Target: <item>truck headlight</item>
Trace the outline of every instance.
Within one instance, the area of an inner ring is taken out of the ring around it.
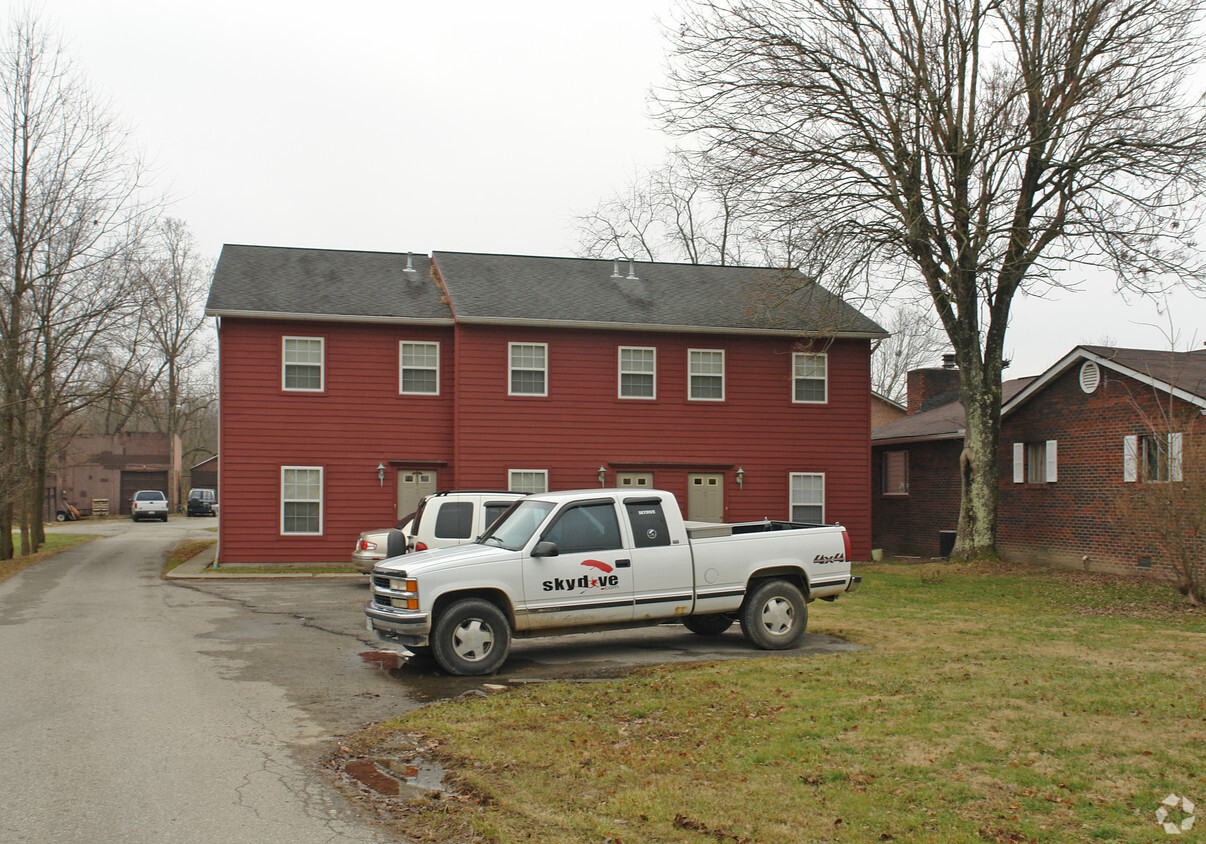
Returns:
[[[418,611],[419,607],[418,588],[417,580],[411,579],[390,579],[390,590],[402,594],[391,596],[391,605],[395,608]]]

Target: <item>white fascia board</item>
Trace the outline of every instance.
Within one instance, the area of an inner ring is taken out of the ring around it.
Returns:
[[[890,335],[885,332],[821,332],[796,329],[764,329],[735,326],[704,326],[669,324],[648,324],[588,321],[475,317],[459,316],[456,321],[463,325],[506,326],[529,328],[554,328],[678,333],[731,334],[801,337],[833,337],[837,339],[882,339]]]

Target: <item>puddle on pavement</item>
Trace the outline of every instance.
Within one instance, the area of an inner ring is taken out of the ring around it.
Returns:
[[[366,651],[359,654],[360,658],[367,664],[382,670],[394,670],[400,667],[407,659],[400,654],[392,651]]]
[[[365,758],[347,761],[344,765],[344,771],[363,785],[382,796],[410,798],[441,797],[448,794],[443,783],[444,769],[432,760],[408,760],[385,758]]]
[[[359,656],[365,664],[379,670],[387,671],[391,677],[403,681],[409,695],[417,702],[428,703],[451,699],[467,695],[482,695],[507,690],[506,681],[492,677],[462,677],[445,674],[429,656],[405,656],[397,652],[380,650],[360,652]]]

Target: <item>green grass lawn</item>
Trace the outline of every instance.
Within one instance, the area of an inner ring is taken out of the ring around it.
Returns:
[[[65,534],[47,534],[45,544],[37,553],[29,555],[20,555],[20,533],[13,532],[14,545],[18,554],[14,559],[0,561],[0,583],[20,571],[62,550],[99,538],[95,535]]]
[[[390,747],[432,743],[460,796],[397,810],[402,829],[417,840],[582,842],[1027,841],[1161,841],[1169,838],[1156,821],[1157,803],[1171,793],[1189,796],[1206,811],[1206,614],[1188,608],[1170,586],[1038,568],[980,565],[887,563],[859,567],[864,588],[831,604],[811,603],[810,629],[867,646],[863,651],[837,655],[769,658],[661,668],[605,683],[556,683],[434,705],[365,733],[351,752],[368,756]],[[1206,839],[1206,817],[1182,840]]]

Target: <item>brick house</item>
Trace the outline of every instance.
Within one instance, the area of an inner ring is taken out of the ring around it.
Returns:
[[[871,424],[873,429],[881,425],[904,417],[907,413],[906,407],[894,400],[876,392],[872,392],[871,401]]]
[[[1181,420],[1199,417],[1206,408],[1206,351],[1180,353],[1080,345],[1038,377],[1011,380],[1003,384],[997,548],[1007,559],[1108,571],[1126,571],[1159,566],[1160,550],[1150,540],[1130,530],[1121,516],[1120,502],[1133,483],[1176,481],[1182,443]],[[962,449],[964,416],[957,394],[958,372],[952,368],[910,372],[908,417],[873,429],[873,544],[889,553],[934,556],[949,550],[941,545],[957,525],[960,497],[958,458]]]
[[[782,299],[786,281],[798,288],[800,276],[762,269],[443,252],[420,255],[226,245],[218,262],[206,312],[218,318],[220,394],[219,482],[223,493],[218,556],[221,562],[345,561],[360,530],[396,522],[427,492],[459,488],[538,490],[608,486],[657,487],[672,491],[690,518],[703,520],[777,518],[844,523],[850,532],[856,557],[870,554],[870,341],[887,335],[879,326],[816,285]]]

